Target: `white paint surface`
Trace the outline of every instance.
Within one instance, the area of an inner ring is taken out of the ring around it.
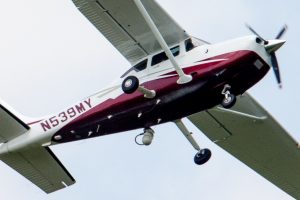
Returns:
[[[25,179],[4,164],[0,162],[0,187],[1,199],[45,200],[68,199],[135,199],[154,200],[167,199],[178,200],[187,199],[191,200],[206,199],[238,200],[269,199],[288,200],[290,197],[215,145],[206,138],[190,123],[185,121],[202,147],[209,147],[213,152],[213,157],[207,165],[199,167],[193,164],[194,150],[173,124],[168,124],[153,128],[156,132],[152,146],[146,148],[135,145],[133,137],[141,131],[136,131],[57,146],[53,150],[77,181],[74,186],[49,195],[45,194]],[[39,116],[57,111],[99,90],[128,69],[129,64],[78,11],[70,0],[53,0],[49,1],[31,0],[24,1],[16,0],[14,1],[3,1],[0,8],[0,97],[20,112],[30,116]],[[217,42],[249,34],[244,24],[249,22],[262,36],[272,40],[285,22],[289,25],[289,30],[285,37],[289,42],[277,53],[281,69],[284,89],[279,90],[272,72],[250,91],[259,102],[296,138],[300,139],[299,107],[300,97],[298,89],[300,69],[298,62],[299,30],[299,1],[295,0],[280,1],[276,0],[257,1],[233,0],[223,1],[213,0],[207,1],[191,0],[187,1],[171,0],[157,0],[190,34],[212,42]]]

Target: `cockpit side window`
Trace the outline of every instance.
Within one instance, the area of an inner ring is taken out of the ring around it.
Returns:
[[[146,59],[142,61],[131,68],[122,75],[121,78],[123,78],[128,75],[128,74],[134,70],[134,71],[139,72],[144,70],[148,67],[147,66],[148,59]]]
[[[174,47],[170,49],[174,57],[178,56],[180,53],[180,48],[181,47],[178,46]]]
[[[163,52],[158,54],[154,56],[153,56],[151,64],[153,66],[166,60],[168,60],[168,58],[166,54],[164,53],[166,52]]]
[[[162,62],[168,60],[168,58],[165,52],[162,52],[158,54],[154,56],[153,56],[151,64],[151,66],[153,66]],[[172,53],[175,57],[179,55],[180,53],[180,48],[181,47],[177,46],[175,47],[174,47],[170,49]]]
[[[193,43],[191,38],[190,38],[186,40],[185,43],[186,52],[188,52],[195,48],[195,45]]]
[[[145,59],[147,60],[144,60],[141,62],[137,64],[133,67],[135,70],[137,72],[145,70],[147,67],[147,61],[149,60]]]

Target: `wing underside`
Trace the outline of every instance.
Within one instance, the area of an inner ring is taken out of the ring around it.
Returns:
[[[26,178],[45,192],[50,193],[62,189],[75,183],[74,179],[57,158],[52,152],[49,148],[39,147],[31,148],[17,152],[7,154],[0,157],[1,160]]]
[[[272,116],[268,113],[255,101],[246,93],[244,96],[239,98],[236,106],[229,110],[218,108],[212,109],[189,116],[188,119],[197,127],[209,138],[218,145],[261,175],[274,184],[295,198],[300,200],[300,150],[297,143],[276,121]]]
[[[133,64],[149,55],[161,50],[162,50],[159,44],[145,22],[144,19],[140,13],[133,0],[73,0],[74,3],[82,13],[119,51],[131,64]],[[152,0],[141,0],[144,6],[156,25],[169,46],[175,45],[189,37],[183,29],[160,7],[156,1]]]

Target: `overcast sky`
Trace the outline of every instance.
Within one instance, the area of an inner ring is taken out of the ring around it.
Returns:
[[[214,154],[212,158],[205,166],[196,166],[193,162],[194,150],[173,124],[166,124],[154,128],[156,133],[153,145],[147,148],[135,145],[134,138],[141,130],[56,146],[52,149],[76,180],[76,184],[66,189],[47,195],[4,164],[0,162],[0,189],[1,199],[20,199],[24,200],[99,199],[163,200],[167,199],[178,200],[186,199],[193,200],[206,199],[238,200],[267,199],[289,200],[293,199],[211,142],[190,123],[185,121],[201,146],[210,148]],[[23,114],[31,116],[40,116],[58,111],[87,96],[98,91],[129,68],[129,64],[81,14],[70,0],[23,0],[6,1],[2,0],[0,11],[0,97]],[[297,58],[299,57],[299,0],[268,0],[264,1],[254,0],[229,0],[225,1],[213,0],[208,1],[190,0],[186,1],[172,0],[157,0],[190,34],[214,43],[250,34],[243,24],[249,23],[263,36],[268,39],[273,39],[285,22],[289,25],[289,30],[285,37],[288,42],[278,53],[284,87],[281,91],[278,88],[272,71],[249,92],[296,138],[300,141],[299,105],[300,97],[298,88],[300,69]]]

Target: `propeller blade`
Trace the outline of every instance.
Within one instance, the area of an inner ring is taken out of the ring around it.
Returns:
[[[279,88],[282,88],[282,86],[280,72],[277,58],[274,52],[270,54],[271,56],[271,61],[274,73],[275,73],[275,76],[279,85]]]
[[[263,41],[264,41],[265,44],[268,44],[268,41],[267,41],[256,32],[250,25],[246,24],[247,28],[254,34]]]
[[[284,26],[278,34],[276,38],[277,39],[283,38],[282,37],[286,32],[288,28],[287,25],[284,25]]]

